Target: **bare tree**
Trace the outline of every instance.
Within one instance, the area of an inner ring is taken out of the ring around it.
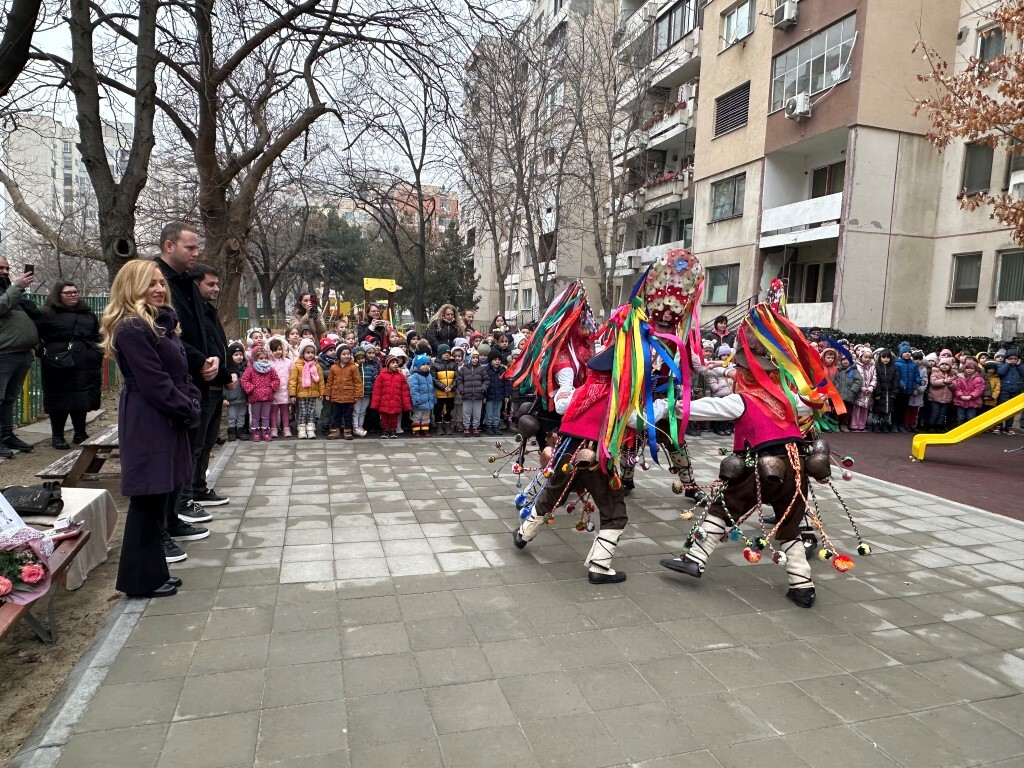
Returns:
[[[0,40],[0,97],[6,95],[29,61],[33,36],[42,4],[42,0],[12,0],[9,10],[5,12],[6,20],[3,36]]]

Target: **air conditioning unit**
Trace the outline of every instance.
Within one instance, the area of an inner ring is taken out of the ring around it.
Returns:
[[[682,47],[684,52],[688,54],[693,54],[695,50],[696,45],[696,41],[695,37],[691,35],[684,38],[682,42]]]
[[[798,2],[795,0],[784,0],[778,4],[773,14],[773,27],[777,29],[787,30],[794,26],[797,22],[798,14]]]
[[[806,92],[802,92],[787,100],[785,104],[785,115],[787,119],[798,120],[811,116],[811,111],[810,94]]]
[[[1024,182],[1011,184],[1010,191],[1010,196],[1013,200],[1020,201],[1024,200]]]

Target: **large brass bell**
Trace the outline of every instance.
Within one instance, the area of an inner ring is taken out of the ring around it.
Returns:
[[[781,484],[783,483],[788,463],[783,457],[777,456],[763,456],[757,459],[757,466],[762,482]]]
[[[597,462],[597,455],[595,451],[588,448],[580,448],[574,455],[572,461],[573,466],[577,469],[582,470],[590,469],[596,466]]]
[[[741,475],[745,469],[745,464],[742,457],[732,454],[725,457],[720,464],[719,475],[720,479],[726,482],[731,482]]]
[[[519,417],[517,424],[517,430],[524,440],[534,436],[540,431],[540,423],[536,416],[531,414],[527,414]]]
[[[831,476],[831,463],[829,454],[815,452],[803,459],[803,463],[806,473],[812,478],[819,481],[823,481],[827,479]]]

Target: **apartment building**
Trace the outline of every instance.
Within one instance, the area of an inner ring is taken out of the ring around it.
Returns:
[[[1024,330],[1024,253],[985,211],[961,212],[956,198],[959,190],[1008,189],[1024,180],[1024,161],[978,145],[953,145],[940,155],[924,138],[930,124],[912,112],[927,62],[913,50],[920,36],[950,61],[1001,53],[1005,41],[988,31],[968,0],[922,0],[900,3],[869,0],[729,0],[623,3],[624,46],[633,35],[649,34],[656,44],[650,66],[659,70],[646,99],[652,111],[632,152],[648,170],[647,179],[635,179],[636,213],[625,229],[616,268],[626,291],[642,268],[670,247],[690,246],[708,268],[703,318],[740,309],[761,295],[772,277],[786,279],[791,317],[800,324],[837,327],[851,333],[877,331],[1009,337]],[[665,86],[678,102],[668,115]]]

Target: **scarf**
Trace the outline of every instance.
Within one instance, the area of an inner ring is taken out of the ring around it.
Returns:
[[[320,381],[320,368],[316,360],[313,360],[304,362],[301,376],[303,388],[309,388],[314,383]]]
[[[269,361],[257,361],[252,364],[258,373],[265,374],[269,372],[271,368]]]

